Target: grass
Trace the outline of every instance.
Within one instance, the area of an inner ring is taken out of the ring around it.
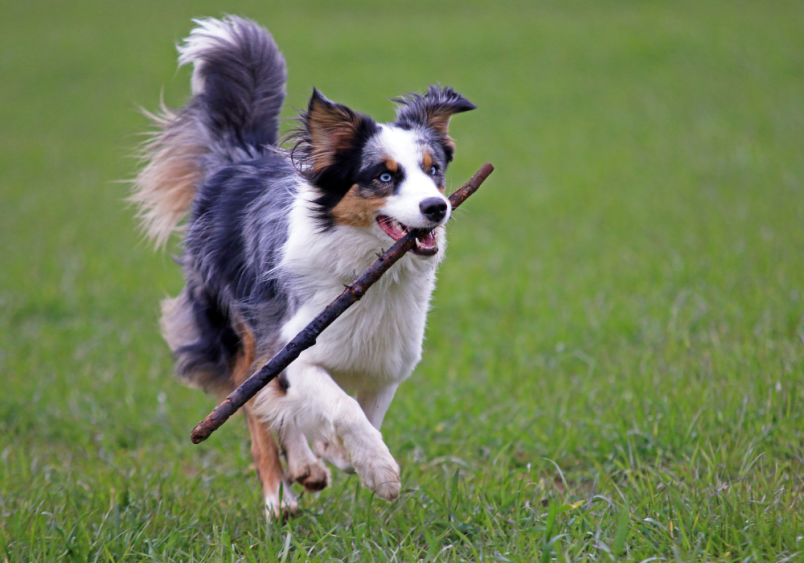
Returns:
[[[800,2],[652,1],[369,3],[202,1],[81,2],[9,2],[0,21],[0,364],[0,561],[535,561],[791,561],[804,558],[804,197],[804,8]],[[450,229],[449,255],[440,273],[422,364],[399,392],[382,431],[403,469],[403,495],[390,505],[372,498],[355,479],[341,475],[319,497],[304,496],[300,518],[266,527],[243,422],[234,419],[202,446],[190,445],[189,430],[211,409],[212,400],[172,380],[170,356],[157,331],[157,301],[183,284],[169,254],[153,253],[139,238],[124,196],[136,163],[127,157],[146,125],[135,106],[156,107],[161,87],[169,105],[179,105],[188,93],[187,70],[176,71],[173,44],[189,32],[189,18],[225,12],[252,16],[271,28],[290,62],[289,106],[302,107],[313,84],[328,96],[388,120],[393,114],[387,98],[437,81],[457,87],[481,109],[455,118],[452,131],[460,149],[450,175],[457,186],[487,159],[498,169]]]

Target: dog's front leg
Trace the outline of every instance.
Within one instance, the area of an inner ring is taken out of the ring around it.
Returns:
[[[357,400],[369,421],[376,429],[380,430],[383,419],[390,405],[398,385],[394,384],[382,388],[378,390],[362,391],[358,393]],[[347,473],[354,473],[355,471],[345,451],[336,444],[318,439],[313,441],[313,449],[316,455]]]
[[[261,414],[271,420],[293,419],[306,436],[342,447],[365,486],[383,499],[392,500],[398,497],[400,489],[399,467],[385,444],[379,431],[369,420],[358,402],[343,391],[323,368],[305,363],[301,358],[286,370],[289,385],[284,396],[259,405]]]
[[[312,492],[321,490],[329,485],[330,481],[329,471],[323,462],[311,451],[305,436],[295,423],[289,423],[285,421],[280,432],[278,432],[278,437],[287,462],[286,479],[290,481],[295,481],[304,486],[305,490]]]
[[[392,384],[377,390],[365,391],[360,391],[356,397],[367,418],[376,429],[380,429],[385,415],[394,397],[398,384]]]

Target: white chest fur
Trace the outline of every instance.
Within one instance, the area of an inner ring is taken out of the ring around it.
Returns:
[[[434,257],[404,256],[354,305],[321,334],[315,346],[302,353],[301,360],[325,368],[343,389],[352,393],[367,389],[377,389],[392,383],[397,383],[408,377],[420,359],[427,314],[434,285],[437,266],[442,258],[445,239],[442,233],[439,243],[440,253]],[[291,213],[290,230],[281,267],[290,276],[293,293],[300,303],[293,317],[282,327],[282,336],[286,341],[294,336],[343,291],[344,285],[348,284],[374,261],[381,244],[374,234],[358,228],[340,227],[323,234],[312,222],[301,198]]]

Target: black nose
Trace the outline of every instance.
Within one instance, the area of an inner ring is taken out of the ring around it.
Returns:
[[[447,204],[444,199],[437,197],[431,197],[420,202],[420,209],[422,214],[433,222],[440,222],[446,214],[447,210]]]

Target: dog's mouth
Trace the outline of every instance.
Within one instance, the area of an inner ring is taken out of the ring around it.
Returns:
[[[377,218],[377,222],[384,232],[397,242],[413,229],[388,216],[382,214]],[[438,251],[438,247],[436,239],[436,234],[435,229],[416,237],[416,246],[411,249],[413,253],[423,256],[434,256]]]

